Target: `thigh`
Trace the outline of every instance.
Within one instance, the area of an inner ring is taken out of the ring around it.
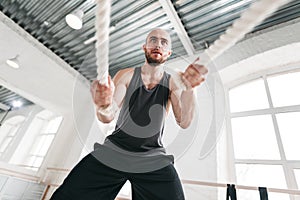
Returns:
[[[116,170],[110,168],[104,165],[96,159],[93,155],[89,154],[78,163],[69,174],[62,184],[55,192],[51,198],[51,200],[99,200],[113,200],[116,196],[123,185],[127,181],[123,173]]]
[[[159,200],[184,200],[184,194],[180,180],[176,171],[172,164],[157,171],[147,173],[139,174],[135,174],[129,179],[131,183],[132,187],[132,194],[133,200],[148,200],[152,199]]]

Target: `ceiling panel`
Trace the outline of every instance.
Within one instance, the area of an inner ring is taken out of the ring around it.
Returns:
[[[205,42],[212,43],[222,34],[223,34],[228,27],[232,25],[233,21],[240,17],[241,13],[247,9],[255,0],[217,0],[205,0],[201,1],[187,0],[183,0],[181,4],[175,3],[179,1],[174,0],[173,3],[176,9],[178,14],[181,18],[187,32],[191,39],[196,50],[203,50]],[[276,12],[253,30],[253,32],[263,29],[300,17],[300,0],[294,0],[289,3]]]
[[[31,105],[32,103],[32,102],[26,99],[12,91],[2,86],[0,86],[0,103],[3,104],[5,105],[3,106],[11,107],[12,109],[13,110],[18,108],[13,108],[13,101],[19,101],[23,104],[21,105],[24,106]],[[1,112],[5,111],[4,107],[0,106],[0,112]]]

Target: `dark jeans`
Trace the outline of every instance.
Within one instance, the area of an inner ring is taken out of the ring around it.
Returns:
[[[184,195],[180,180],[174,167],[172,164],[156,171],[144,173],[129,173],[116,170],[105,165],[98,161],[93,155],[89,154],[78,163],[70,173],[63,183],[55,192],[51,198],[51,200],[114,200],[119,191],[127,180],[131,181],[132,191],[132,200],[184,200]]]

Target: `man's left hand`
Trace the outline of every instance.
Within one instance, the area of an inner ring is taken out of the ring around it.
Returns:
[[[185,71],[185,72],[181,74],[181,78],[187,88],[187,89],[191,89],[199,85],[203,82],[205,81],[205,76],[208,72],[208,70],[205,66],[198,64],[194,63],[189,65]]]

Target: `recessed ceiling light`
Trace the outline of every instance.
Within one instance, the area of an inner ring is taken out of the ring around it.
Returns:
[[[19,67],[19,62],[18,57],[20,56],[16,55],[14,58],[8,59],[6,61],[7,65],[8,65],[13,68],[18,69]]]
[[[50,23],[48,21],[44,21],[43,23],[45,26],[49,26]]]
[[[12,102],[12,105],[14,108],[18,108],[22,106],[24,104],[19,100],[15,100]]]
[[[82,18],[84,14],[82,10],[77,10],[69,14],[65,17],[65,19],[68,25],[72,28],[77,30],[82,28],[83,21],[82,23]]]

